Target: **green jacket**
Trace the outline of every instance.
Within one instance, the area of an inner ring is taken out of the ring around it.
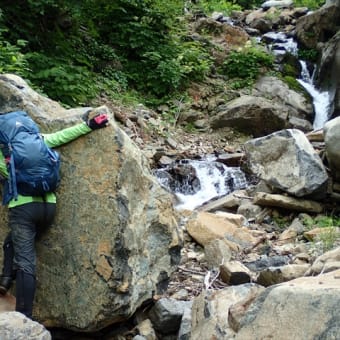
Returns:
[[[58,131],[54,133],[46,134],[42,134],[44,138],[46,145],[52,148],[65,144],[75,139],[92,131],[86,124],[85,121],[74,126]],[[39,197],[26,196],[18,195],[18,199],[14,199],[9,202],[8,207],[10,208],[32,202],[43,202],[43,198]],[[8,173],[4,158],[2,153],[0,151],[0,175],[1,175],[7,178],[8,177]],[[45,201],[51,203],[56,203],[56,197],[55,193],[51,192],[46,194]]]

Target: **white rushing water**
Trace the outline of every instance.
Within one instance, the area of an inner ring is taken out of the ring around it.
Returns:
[[[313,129],[316,130],[323,128],[324,124],[328,121],[330,113],[331,101],[330,97],[329,92],[325,91],[318,91],[314,85],[314,75],[310,75],[310,74],[305,61],[299,60],[302,69],[300,74],[301,78],[296,80],[305,88],[305,90],[309,93],[313,100],[313,105],[314,109],[315,117],[313,124]],[[268,45],[269,48],[274,55],[286,54],[287,52],[297,57],[298,53],[298,47],[296,41],[292,38],[281,32],[269,32],[264,35],[265,36],[274,42]]]
[[[174,189],[172,190],[176,197],[178,202],[175,209],[182,210],[186,209],[193,210],[211,199],[225,195],[235,190],[242,189],[248,186],[245,174],[237,167],[229,167],[219,162],[206,160],[207,161],[188,160],[189,164],[194,168],[195,175],[199,182],[200,188],[196,193],[190,193]],[[166,178],[161,179],[160,172],[169,170],[165,168],[166,169],[157,169],[158,175],[156,175],[163,186],[169,189],[169,184]]]
[[[297,43],[292,37],[287,37],[284,33],[280,32],[276,33],[274,32],[270,32],[265,35],[275,40],[275,44],[269,45],[270,50],[275,54],[280,54],[280,51],[284,53],[290,52],[293,55],[297,55],[298,52]]]
[[[311,76],[304,61],[300,61],[301,67],[302,65],[301,79],[298,79],[298,81],[306,90],[310,94],[313,99],[313,103],[315,115],[315,120],[314,118],[313,126],[314,130],[317,130],[323,128],[324,124],[328,121],[329,117],[330,105],[330,97],[329,92],[325,91],[322,92],[317,90],[313,84],[313,76]]]

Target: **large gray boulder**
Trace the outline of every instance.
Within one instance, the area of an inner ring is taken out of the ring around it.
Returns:
[[[275,102],[279,102],[290,108],[289,114],[291,115],[287,118],[295,117],[301,119],[305,119],[311,122],[314,115],[312,101],[308,96],[306,92],[297,92],[289,88],[289,86],[280,79],[276,77],[272,76],[264,76],[259,78],[255,85],[255,90],[260,94],[257,94]],[[312,130],[312,126],[310,122],[309,130]]]
[[[268,288],[256,298],[245,315],[240,322],[240,329],[235,337],[236,340],[265,339],[274,339],[278,340],[295,339],[338,339],[340,332],[340,287],[339,282],[340,274],[340,270],[332,272],[314,277],[305,277],[297,279]]]
[[[29,319],[22,314],[18,312],[7,312],[3,313],[0,313],[0,340],[12,340],[16,339],[18,340],[22,339],[29,340],[51,340],[52,338],[50,332],[45,329],[45,327],[38,323]]]
[[[278,97],[266,98],[267,94],[262,94],[267,91],[264,83],[263,86],[258,85],[261,89],[260,95],[244,95],[232,100],[225,104],[219,105],[215,108],[215,115],[210,119],[210,124],[213,129],[219,129],[225,127],[231,127],[237,130],[254,136],[255,137],[260,137],[283,129],[296,127],[302,130],[309,131],[313,128],[309,122],[305,119],[307,108],[304,109],[304,114],[299,113],[301,103],[294,103],[300,107],[294,107],[291,102],[289,103],[278,100]],[[291,95],[291,91],[287,88],[285,88],[287,94]],[[277,83],[278,87],[281,84]]]
[[[340,181],[340,117],[336,118],[331,120],[326,123],[323,130],[324,136],[326,156],[331,170],[336,181]]]
[[[330,6],[334,6],[332,5],[340,7],[340,1],[338,0],[326,0],[325,5],[324,3],[324,7]]]
[[[264,291],[264,287],[251,283],[242,284],[242,285],[226,287],[220,290],[203,290],[200,295],[194,298],[192,309],[192,318],[190,340],[217,339],[233,339],[235,335],[235,327],[230,320],[230,314],[232,306],[238,303],[243,302],[245,306],[249,306],[250,302],[255,299],[258,295]]]
[[[250,171],[263,180],[271,187],[288,193],[296,197],[311,196],[315,198],[323,197],[326,192],[328,179],[327,173],[321,159],[312,146],[303,132],[296,129],[289,129],[276,132],[267,136],[247,141],[244,145],[247,161]]]
[[[283,110],[276,104],[267,99],[253,96],[247,96],[242,96],[222,105],[219,105],[216,109],[216,114],[211,119],[210,124],[213,129],[219,129],[225,127],[232,127],[242,132],[249,133],[256,137],[262,136],[284,128],[285,128],[288,115],[288,112]]]
[[[228,287],[215,291],[205,290],[193,300],[192,313],[192,326],[190,340],[213,339],[233,339],[238,340],[271,339],[279,340],[294,339],[337,339],[340,332],[340,287],[339,283],[340,269],[326,274],[321,274],[314,277],[302,277],[272,286],[268,288],[255,284],[247,284]]]
[[[329,1],[326,5],[315,11],[299,18],[296,23],[296,37],[299,43],[304,47],[310,49],[315,49],[319,47],[318,44],[321,42],[325,42],[329,40],[339,29],[340,16],[340,6],[339,1]]]
[[[180,258],[181,239],[179,235],[171,196],[162,188],[151,174],[146,158],[131,140],[118,126],[111,116],[110,124],[107,128],[93,132],[59,148],[62,158],[62,183],[57,193],[58,201],[58,211],[54,225],[44,233],[37,243],[38,266],[37,271],[37,291],[34,308],[34,317],[47,327],[60,327],[82,331],[94,331],[116,322],[122,321],[130,317],[143,302],[152,298],[154,294],[161,294],[166,287],[169,278]],[[84,108],[65,110],[60,105],[45,98],[32,91],[22,79],[12,76],[4,76],[0,76],[0,107],[26,109],[35,120],[40,124],[42,131],[53,131],[79,121]],[[4,239],[7,232],[6,221],[6,208],[0,207],[0,239]],[[98,110],[110,113],[106,107],[100,107]]]

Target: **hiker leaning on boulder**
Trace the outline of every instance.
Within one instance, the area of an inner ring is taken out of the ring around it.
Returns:
[[[52,224],[56,210],[56,196],[54,192],[47,192],[44,197],[38,196],[30,196],[22,195],[19,190],[17,199],[13,198],[8,202],[8,225],[10,230],[3,244],[4,257],[2,273],[0,277],[0,296],[5,295],[10,288],[14,280],[16,280],[16,310],[31,318],[36,285],[35,281],[36,267],[35,239],[42,231]],[[83,117],[84,121],[72,127],[66,128],[57,132],[48,134],[42,134],[45,144],[51,148],[56,147],[69,142],[96,129],[102,128],[108,125],[108,118],[106,114],[98,114],[91,118],[91,112],[89,111]],[[8,170],[3,154],[0,151],[0,174],[5,180],[9,179]],[[6,195],[6,189],[5,185],[1,195]]]

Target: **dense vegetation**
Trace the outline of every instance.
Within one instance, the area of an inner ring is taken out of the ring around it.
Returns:
[[[184,92],[190,81],[200,81],[211,72],[214,61],[202,43],[189,38],[185,14],[189,8],[190,13],[201,11],[209,13],[215,10],[228,14],[232,10],[238,10],[260,6],[263,1],[256,0],[238,1],[209,0],[191,1],[171,0],[165,1],[157,0],[3,0],[0,9],[0,73],[17,73],[30,83],[32,87],[67,106],[89,105],[92,99],[100,95],[113,99],[134,98],[147,104],[157,104]],[[232,53],[230,57],[218,71],[231,77],[235,74],[242,74],[242,70],[251,70],[251,76],[235,84],[245,86],[258,74],[258,65],[265,64],[270,68],[270,58],[254,48],[244,51]],[[311,9],[319,6],[325,1],[317,0],[296,0],[297,5],[308,5]]]

